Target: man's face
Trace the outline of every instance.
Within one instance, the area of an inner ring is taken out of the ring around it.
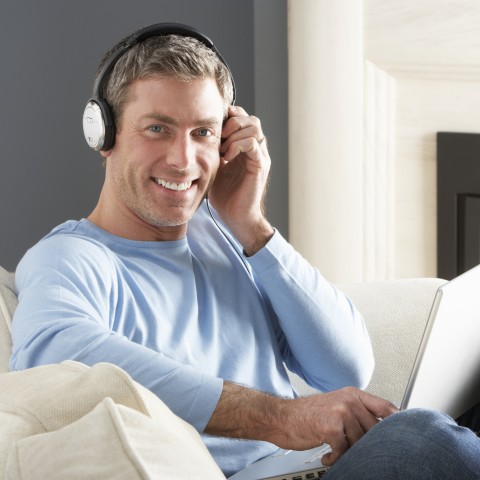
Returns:
[[[123,112],[114,147],[104,154],[107,158],[106,173],[106,207],[117,228],[114,233],[134,239],[147,240],[173,240],[185,236],[187,223],[193,215],[213,182],[220,162],[219,150],[224,110],[224,102],[213,79],[200,79],[189,82],[182,82],[170,77],[154,77],[135,81],[129,88],[128,101]]]

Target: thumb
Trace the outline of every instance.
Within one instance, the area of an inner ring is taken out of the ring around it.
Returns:
[[[393,414],[398,412],[399,410],[393,403],[387,400],[377,396],[368,393],[364,391],[359,391],[359,399],[363,404],[375,417],[380,418],[385,418]]]

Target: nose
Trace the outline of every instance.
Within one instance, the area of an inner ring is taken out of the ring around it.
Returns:
[[[195,147],[192,137],[187,133],[178,133],[173,136],[172,140],[169,145],[169,150],[166,157],[169,165],[177,167],[180,170],[187,170],[195,163]]]

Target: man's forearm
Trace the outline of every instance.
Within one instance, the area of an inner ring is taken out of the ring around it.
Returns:
[[[324,463],[329,466],[381,419],[398,411],[396,407],[388,401],[351,387],[332,392],[294,399],[285,399],[230,383],[224,382],[223,392],[215,410],[205,430],[208,434],[246,439],[267,441],[286,449],[303,450],[327,443],[331,446],[332,452],[323,457]]]
[[[228,382],[224,382],[223,391],[217,406],[205,430],[209,434],[234,438],[269,441],[278,445],[281,441],[279,437],[283,434],[277,426],[282,424],[281,416],[282,408],[282,403],[289,401],[278,397]]]
[[[241,244],[246,256],[252,256],[265,246],[275,233],[275,231],[271,225],[265,220],[260,222],[253,227],[245,230],[235,235]]]

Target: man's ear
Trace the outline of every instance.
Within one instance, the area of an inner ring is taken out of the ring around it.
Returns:
[[[101,150],[100,153],[103,158],[106,159],[111,155],[112,149],[108,149],[110,150]]]
[[[103,168],[107,168],[106,167],[107,158],[111,155],[112,149],[104,151],[102,150],[99,152],[102,158],[102,162]]]

